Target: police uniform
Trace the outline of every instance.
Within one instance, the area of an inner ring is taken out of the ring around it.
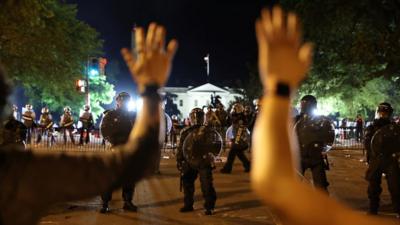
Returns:
[[[232,125],[230,129],[232,130],[232,135],[227,134],[227,138],[229,138],[231,142],[231,147],[229,151],[226,163],[220,171],[222,173],[231,173],[234,161],[237,156],[242,163],[244,168],[245,172],[250,172],[250,162],[246,156],[244,152],[249,148],[249,144],[250,138],[248,135],[248,130],[245,124],[245,117],[243,111],[243,105],[236,103],[233,107],[233,109],[230,116],[231,118]]]
[[[26,108],[25,106],[26,110],[23,114],[22,116],[23,122],[27,129],[27,143],[30,144],[31,142],[32,134],[35,124],[35,120],[36,116],[35,113],[32,108],[32,105],[28,104],[27,103]]]
[[[39,120],[39,130],[37,138],[36,143],[40,143],[43,135],[47,134],[48,137],[47,142],[49,145],[49,139],[50,137],[50,142],[52,145],[55,141],[55,139],[53,135],[52,134],[53,130],[53,126],[54,124],[52,119],[52,115],[49,113],[49,109],[47,107],[43,107],[45,108],[42,108],[42,113]]]
[[[130,99],[129,94],[125,92],[121,92],[117,97],[117,108],[115,109],[105,111],[100,127],[103,138],[112,144],[112,148],[119,145],[125,144],[128,140],[135,121],[136,115],[135,113],[127,110],[127,103]],[[137,211],[137,207],[132,203],[135,185],[130,182],[123,182],[122,189],[122,195],[124,202],[123,209],[131,211]],[[108,204],[112,197],[112,190],[106,192],[101,196],[103,203],[103,205],[100,211],[102,213],[107,213],[109,210]]]
[[[82,145],[83,145],[84,140],[86,144],[88,144],[90,140],[90,132],[94,125],[94,122],[92,113],[90,111],[90,106],[86,105],[85,104],[84,111],[80,116],[79,120],[82,124],[82,126],[80,129],[80,137],[79,144]],[[85,137],[85,132],[86,132],[86,136]],[[85,141],[84,139],[85,138]]]
[[[14,146],[18,148],[25,148],[25,142],[27,134],[27,129],[25,125],[21,122],[15,119],[14,115],[10,116],[3,122],[1,142],[1,146],[14,147]]]
[[[327,159],[326,154],[323,153],[327,143],[329,142],[333,143],[334,139],[334,128],[331,122],[327,118],[315,116],[313,114],[313,110],[317,107],[317,102],[314,96],[310,95],[306,95],[301,100],[301,114],[295,117],[295,130],[298,137],[300,152],[300,172],[303,176],[307,169],[310,169],[312,173],[312,177],[314,186],[326,191],[329,185],[326,174],[326,170],[330,168]],[[316,124],[319,126],[314,126]]]
[[[60,127],[62,128],[63,132],[64,144],[68,143],[67,142],[67,132],[68,132],[72,143],[75,144],[75,140],[73,135],[74,125],[74,119],[71,112],[71,110],[68,106],[64,108],[64,113],[61,117],[60,122]]]
[[[380,201],[380,195],[382,191],[381,184],[382,173],[385,173],[389,191],[391,196],[394,213],[395,212],[399,217],[400,213],[400,179],[399,158],[399,154],[392,154],[385,151],[385,149],[378,149],[379,151],[372,149],[373,140],[375,135],[382,129],[390,125],[397,126],[390,119],[393,110],[389,103],[382,103],[378,106],[377,113],[385,112],[389,113],[387,117],[381,117],[374,120],[373,123],[366,128],[364,143],[367,153],[368,168],[366,174],[366,179],[369,183],[368,187],[369,209],[369,214],[377,214]],[[383,148],[387,148],[386,144],[382,143]],[[391,142],[387,144],[391,145]]]
[[[213,158],[209,158],[209,154],[198,156],[185,156],[185,151],[193,151],[193,155],[199,152],[208,151],[210,146],[200,145],[205,143],[204,138],[212,132],[217,132],[209,126],[202,125],[204,121],[204,112],[199,108],[194,108],[190,114],[191,122],[192,126],[186,128],[181,131],[177,154],[177,166],[181,173],[181,185],[183,186],[184,196],[184,205],[180,210],[180,212],[186,212],[193,211],[195,185],[194,183],[198,176],[200,177],[200,182],[204,200],[205,200],[204,207],[206,215],[211,215],[214,209],[217,196],[213,183],[212,169],[214,168],[213,163]],[[220,144],[222,148],[222,138]]]

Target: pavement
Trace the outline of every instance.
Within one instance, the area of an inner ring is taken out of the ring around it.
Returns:
[[[123,203],[120,190],[113,192],[113,199],[110,204],[111,212],[103,215],[98,212],[101,207],[101,198],[97,197],[77,202],[65,203],[53,206],[40,222],[41,225],[53,224],[62,225],[118,225],[135,224],[146,225],[150,224],[169,225],[185,225],[194,224],[209,225],[213,224],[228,225],[244,224],[248,225],[277,224],[279,220],[266,206],[262,204],[252,192],[250,188],[249,174],[245,172],[238,159],[236,159],[232,174],[221,174],[218,170],[222,167],[222,163],[217,164],[217,168],[214,172],[214,183],[218,198],[216,204],[215,214],[211,216],[204,216],[203,211],[203,200],[198,179],[196,185],[194,212],[180,213],[179,209],[183,204],[183,194],[179,190],[179,174],[176,168],[175,158],[172,153],[164,153],[161,162],[161,174],[153,176],[142,181],[137,184],[133,202],[138,206],[138,212],[126,212],[122,209]],[[368,208],[367,189],[367,183],[364,179],[366,168],[361,150],[334,150],[329,153],[331,169],[327,174],[330,184],[329,188],[330,196],[356,210],[365,212]],[[390,213],[391,209],[390,200],[385,181],[383,184],[383,192],[381,196],[382,203],[380,216],[394,218],[394,214]],[[310,174],[307,172],[305,182],[309,182]]]

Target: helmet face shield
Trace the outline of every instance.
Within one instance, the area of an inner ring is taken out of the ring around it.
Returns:
[[[198,108],[193,108],[189,115],[190,119],[191,125],[203,125],[204,123],[204,111],[202,109]]]
[[[65,106],[67,107],[64,107],[64,112],[65,112],[68,113],[66,112],[70,113],[71,112],[71,108],[69,106]]]
[[[116,98],[117,108],[123,108],[127,109],[130,101],[131,100],[131,96],[126,92],[122,92],[118,94]]]
[[[310,114],[314,113],[313,112],[317,107],[317,101],[315,97],[311,95],[306,95],[301,99],[300,104],[300,109],[301,113]]]
[[[32,105],[30,104],[26,104],[25,108],[28,110],[32,110]]]
[[[243,113],[244,112],[244,108],[242,104],[238,103],[235,103],[232,108],[231,113],[232,114],[237,113],[235,114],[239,113]]]
[[[379,104],[376,110],[375,117],[376,119],[385,118],[389,118],[391,117],[393,113],[393,109],[389,103],[384,102]]]
[[[47,107],[43,107],[41,110],[41,113],[49,113],[49,109]]]

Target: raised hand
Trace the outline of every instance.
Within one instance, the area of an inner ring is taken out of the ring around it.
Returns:
[[[265,88],[271,88],[277,81],[286,83],[291,87],[296,87],[303,80],[312,60],[312,45],[309,43],[301,44],[301,37],[300,26],[296,15],[292,13],[288,13],[287,18],[279,6],[275,6],[272,11],[265,9],[261,13],[261,19],[256,20],[256,34],[259,47],[259,70],[261,80]]]
[[[127,64],[134,79],[138,86],[139,92],[143,92],[145,85],[158,85],[159,87],[163,87],[167,81],[170,73],[172,61],[178,46],[177,41],[173,39],[168,44],[165,50],[165,28],[152,22],[149,26],[146,36],[143,28],[139,27],[136,28],[135,35],[136,57],[132,52],[125,48],[121,50],[123,57]]]

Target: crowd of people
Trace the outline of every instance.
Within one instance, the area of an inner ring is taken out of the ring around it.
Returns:
[[[304,78],[312,60],[312,44],[301,42],[299,23],[295,14],[285,14],[279,6],[270,10],[263,10],[256,24],[256,32],[259,49],[259,70],[264,92],[252,134],[252,162],[242,160],[246,172],[250,172],[251,184],[254,191],[279,217],[283,224],[303,225],[330,224],[334,225],[345,224],[398,224],[398,221],[370,216],[348,209],[327,194],[327,183],[321,171],[327,144],[332,141],[332,125],[326,118],[314,116],[310,113],[317,103],[315,96],[306,95],[301,99],[302,111],[295,121],[291,117],[291,96]],[[137,113],[134,124],[130,115],[124,121],[125,111],[121,111],[117,101],[117,109],[108,112],[111,128],[117,124],[128,124],[129,129],[124,130],[124,137],[113,145],[114,151],[99,155],[35,154],[35,152],[20,151],[13,145],[2,146],[0,153],[0,204],[7,207],[0,208],[0,224],[36,224],[48,208],[56,203],[83,199],[108,193],[127,184],[132,185],[152,173],[159,159],[160,146],[161,100],[157,90],[167,82],[174,55],[177,49],[177,43],[174,39],[165,46],[165,28],[151,22],[147,32],[138,26],[135,31],[135,54],[124,48],[122,54],[138,87],[138,91],[143,99],[143,109]],[[190,115],[190,126],[183,130],[178,144],[177,163],[184,191],[184,205],[179,211],[188,212],[193,210],[194,181],[199,174],[205,205],[205,215],[212,215],[216,204],[217,194],[212,181],[213,155],[223,143],[216,140],[215,126],[218,116],[206,115],[202,109],[194,108]],[[385,145],[388,139],[396,141],[398,126],[390,121],[394,110],[389,103],[383,102],[378,105],[376,118],[365,134],[365,144],[368,151],[368,164],[367,179],[369,183],[368,191],[370,202],[369,214],[377,214],[379,206],[380,183],[383,172],[387,175],[395,214],[399,214],[399,161],[398,149]],[[230,154],[234,156],[248,144],[244,130],[249,126],[245,122],[243,105],[235,105],[231,114],[232,133]],[[297,178],[299,167],[302,172],[311,168],[317,189]],[[1,109],[5,110],[8,86],[1,71],[0,88],[2,93],[0,101]],[[67,107],[61,125],[68,131],[72,118]],[[134,211],[136,207],[127,198],[123,208]],[[23,116],[24,121],[32,125],[34,120],[32,114]],[[107,202],[109,198],[103,198],[103,213],[108,211]],[[230,161],[225,164],[223,171],[230,172],[232,166]],[[300,159],[296,158],[295,150],[299,151]],[[119,138],[112,132],[109,138]],[[292,134],[293,126],[297,135]],[[122,103],[125,97],[119,99]]]
[[[9,124],[5,130],[9,133],[19,134],[11,138],[4,138],[3,144],[17,144],[23,146],[26,144],[40,144],[45,135],[48,147],[56,144],[55,131],[57,131],[62,135],[64,144],[66,144],[69,135],[71,143],[75,144],[74,132],[77,130],[79,134],[79,145],[89,144],[90,140],[90,133],[94,128],[94,120],[89,105],[84,105],[82,112],[81,112],[78,121],[73,117],[71,109],[69,106],[64,107],[64,111],[60,118],[59,124],[56,124],[48,107],[46,106],[42,108],[39,118],[36,117],[36,114],[31,104],[26,104],[24,110],[20,113],[17,106],[13,105],[12,110],[12,114],[6,118],[5,124]],[[32,140],[34,135],[36,136],[36,140]],[[79,126],[75,125],[79,124]]]

